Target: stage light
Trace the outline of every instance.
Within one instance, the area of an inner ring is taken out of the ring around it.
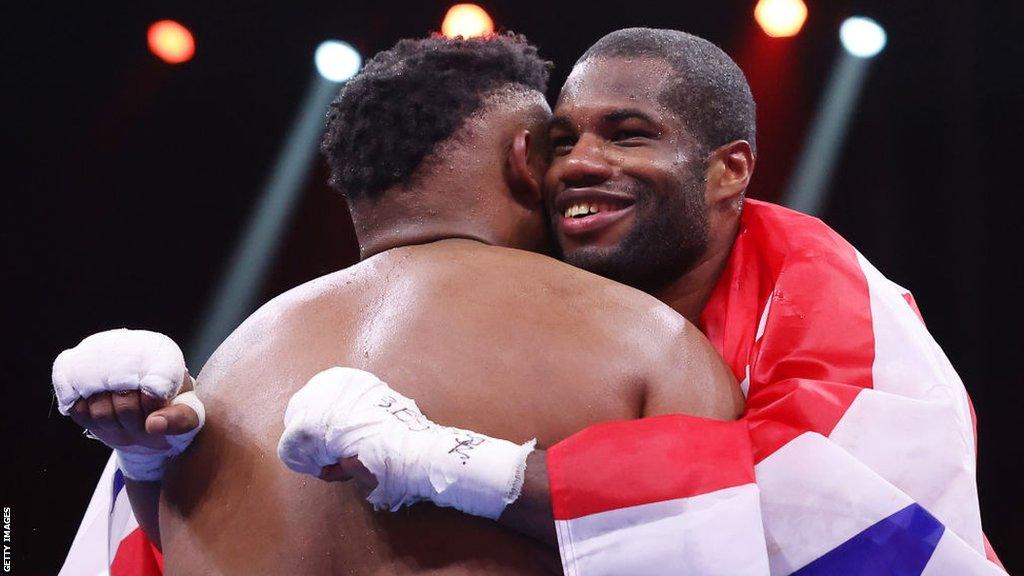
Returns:
[[[768,36],[775,37],[788,37],[795,36],[801,29],[807,17],[807,8],[802,0],[760,0],[756,6],[754,12],[756,20]]]
[[[182,63],[191,59],[195,52],[195,46],[194,39],[190,31],[182,25],[172,20],[161,20],[151,25],[148,30],[147,35],[148,46],[152,53],[167,63],[174,64]]]
[[[335,40],[329,40],[320,44],[315,52],[315,64],[320,75],[333,82],[344,82],[351,78],[359,71],[362,62],[361,57],[357,50],[347,43]]]
[[[189,352],[190,361],[201,367],[225,338],[255,309],[283,239],[287,238],[287,229],[318,155],[319,144],[325,128],[325,112],[339,92],[339,82],[354,75],[359,67],[360,57],[352,47],[336,41],[322,43],[316,59],[320,73],[311,75],[311,80],[294,121],[268,174],[257,202],[249,211],[250,215],[222,277],[208,305]]]
[[[820,215],[825,205],[825,197],[832,174],[838,167],[838,159],[855,110],[857,101],[863,89],[872,58],[884,48],[886,41],[885,31],[874,21],[863,17],[851,17],[840,26],[840,37],[843,46],[820,101],[818,110],[808,131],[807,139],[782,202],[790,208],[813,215]]]
[[[840,38],[844,47],[850,54],[862,58],[870,58],[878,54],[885,46],[887,39],[886,31],[876,22],[869,18],[857,16],[846,19],[840,27]]]
[[[483,8],[474,4],[455,4],[448,10],[442,24],[442,32],[446,37],[453,38],[460,36],[467,38],[486,35],[494,32],[494,24],[491,18]]]

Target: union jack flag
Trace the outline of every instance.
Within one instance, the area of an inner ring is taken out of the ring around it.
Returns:
[[[116,458],[112,455],[103,471],[59,576],[161,576],[163,571],[163,556],[144,534],[132,512],[125,487],[124,478],[116,464]]]
[[[747,200],[733,253],[701,318],[702,329],[733,370],[747,399],[746,413],[739,422],[718,422],[680,415],[593,426],[553,447],[548,455],[552,500],[564,570],[569,576],[690,574],[943,575],[1005,574],[982,531],[975,476],[976,449],[973,411],[961,380],[927,330],[911,295],[878,272],[861,254],[819,220],[771,204]]]

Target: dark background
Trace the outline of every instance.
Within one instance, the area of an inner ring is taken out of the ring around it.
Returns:
[[[3,70],[4,189],[0,232],[6,297],[2,365],[2,505],[14,508],[15,566],[22,573],[54,574],[62,562],[107,454],[53,408],[49,372],[53,356],[91,332],[121,326],[159,329],[184,344],[190,342],[314,71],[311,54],[321,40],[344,38],[366,55],[438,28],[448,4],[424,2],[164,2],[3,3],[0,12]],[[1012,572],[1024,570],[1024,490],[1020,490],[1024,456],[1017,419],[1024,410],[1022,295],[1024,268],[1020,259],[1022,87],[1021,4],[1016,2],[812,1],[805,29],[795,40],[769,40],[751,18],[755,0],[656,4],[493,0],[482,3],[500,26],[526,33],[557,66],[550,94],[555,95],[574,59],[602,34],[631,24],[678,28],[710,38],[734,56],[747,73],[759,104],[760,156],[750,195],[778,201],[839,48],[836,30],[844,17],[858,13],[876,18],[889,32],[889,45],[873,65],[830,189],[824,218],[896,282],[913,290],[931,330],[959,371],[975,402],[980,440],[979,481],[984,524],[992,542]],[[260,300],[353,261],[356,254],[343,200],[326,189],[324,171],[318,164],[285,236]],[[147,25],[160,18],[174,18],[191,28],[197,39],[197,58],[179,67],[167,66],[148,53],[145,43]]]

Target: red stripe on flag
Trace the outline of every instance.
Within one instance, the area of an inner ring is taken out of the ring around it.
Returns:
[[[749,458],[737,457],[751,453],[746,423],[717,421],[682,415],[668,415],[635,421],[605,423],[589,427],[550,448],[548,452],[549,481],[555,520],[566,520],[601,512],[656,502],[687,497],[754,482],[754,471]]]
[[[137,528],[120,541],[114,560],[110,567],[110,576],[162,576],[163,558],[159,551],[154,547],[141,528]]]
[[[759,462],[799,435],[809,431],[828,436],[862,389],[872,387],[875,340],[868,283],[853,247],[820,221],[791,211],[759,205],[750,222],[751,239],[766,241],[762,248],[784,253],[771,295],[772,300],[763,337],[751,349],[751,369],[746,418],[750,426],[755,453],[754,461]]]
[[[749,426],[754,452],[754,462],[758,463],[795,438],[808,431],[828,436],[863,388],[830,382],[798,379],[792,379],[772,384],[769,393],[763,393],[757,396],[757,405],[752,408],[748,405],[748,414],[745,418]]]

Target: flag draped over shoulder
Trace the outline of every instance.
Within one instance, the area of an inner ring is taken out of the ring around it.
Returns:
[[[720,422],[679,415],[593,426],[548,450],[552,500],[564,570],[569,576],[673,574],[887,574],[932,575],[1005,574],[982,533],[975,476],[976,449],[972,410],[963,384],[927,330],[910,293],[883,277],[861,254],[819,220],[771,204],[747,200],[732,255],[701,318],[702,329],[733,370],[747,399],[746,413],[739,422]]]
[[[112,454],[102,474],[59,576],[158,576],[162,574],[163,560],[162,555],[143,533],[131,510],[122,473],[117,468],[115,458]]]

